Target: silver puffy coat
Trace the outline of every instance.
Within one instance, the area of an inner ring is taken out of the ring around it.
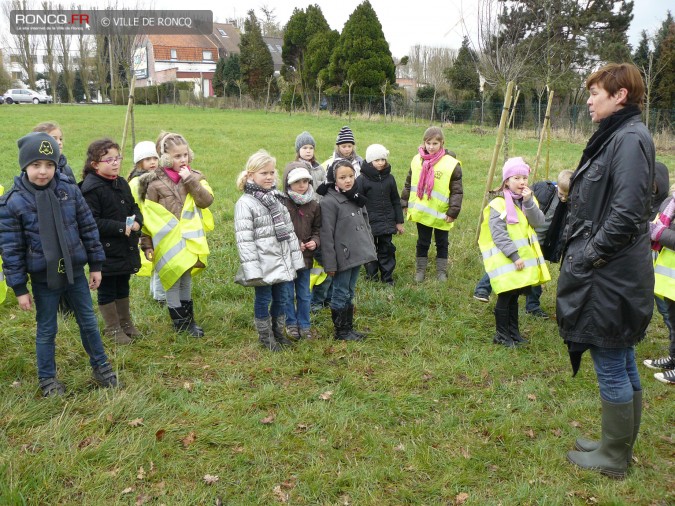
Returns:
[[[240,266],[235,278],[235,282],[244,286],[257,286],[270,285],[293,280],[296,276],[296,270],[305,269],[303,257],[299,247],[299,242],[295,233],[291,232],[291,238],[287,241],[277,241],[271,213],[260,201],[251,195],[244,193],[236,203],[234,215],[236,240],[240,261]],[[288,210],[280,201],[280,208],[287,223],[292,223]]]

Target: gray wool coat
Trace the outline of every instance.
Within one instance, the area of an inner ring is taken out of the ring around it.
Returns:
[[[293,231],[289,240],[279,242],[276,237],[271,213],[260,201],[250,194],[245,194],[240,197],[235,206],[234,219],[236,242],[240,260],[240,266],[235,277],[235,282],[244,286],[258,286],[271,285],[295,279],[297,271],[306,267],[299,246],[299,241]],[[286,222],[290,224],[291,220],[289,213],[283,203],[279,202],[280,208]]]
[[[377,260],[376,252],[365,206],[359,207],[345,196],[331,187],[320,202],[321,212],[321,225],[320,236],[321,242],[322,264],[326,272],[340,272]]]

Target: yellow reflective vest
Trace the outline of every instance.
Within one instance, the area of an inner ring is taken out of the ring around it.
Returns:
[[[421,200],[417,195],[417,191],[422,169],[422,158],[418,153],[411,162],[411,185],[407,211],[408,220],[423,224],[430,227],[442,230],[449,230],[455,225],[445,221],[450,201],[450,185],[453,172],[459,161],[446,153],[434,166],[434,187],[429,198],[425,193]]]
[[[146,277],[151,277],[153,268],[152,262],[147,259],[143,251],[139,248],[140,257],[141,261],[141,267],[135,275]],[[140,199],[138,191],[139,187],[139,177],[134,177],[129,183],[130,188],[133,196],[140,210],[142,215],[145,215],[143,207],[144,202]]]
[[[2,259],[0,256],[0,303],[4,302],[5,298],[6,298],[7,288],[6,280],[4,274],[2,270]],[[0,195],[4,194],[4,187],[0,184]]]
[[[310,291],[315,287],[313,286],[323,283],[327,277],[327,275],[322,266],[316,259],[313,259],[313,263],[312,267],[310,271]]]
[[[654,290],[655,295],[675,301],[675,252],[663,246],[656,260],[654,266],[655,281]]]
[[[194,276],[204,268],[198,268],[194,266],[199,262],[206,266],[209,253],[205,232],[213,230],[214,226],[213,217],[210,211],[197,207],[192,196],[188,194],[182,208],[180,220],[160,204],[147,199],[143,202],[142,210],[144,219],[143,232],[152,237],[154,253],[153,262],[153,267],[158,273],[162,284],[165,289],[169,289],[187,271],[191,269]],[[214,194],[205,179],[199,182],[212,194]]]
[[[535,230],[530,226],[523,212],[516,206],[518,218],[518,224],[507,224],[508,235],[518,248],[518,254],[525,264],[524,270],[517,271],[515,263],[505,255],[494,243],[489,226],[490,209],[496,209],[502,219],[506,219],[506,204],[503,197],[497,197],[490,202],[483,212],[483,218],[478,242],[487,274],[488,273],[493,291],[498,294],[520,288],[542,284],[551,280],[549,272],[542,254]]]

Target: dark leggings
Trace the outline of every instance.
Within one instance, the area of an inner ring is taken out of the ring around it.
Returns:
[[[525,293],[529,293],[529,287],[526,289],[520,288],[500,293],[498,296],[497,301],[495,305],[495,309],[500,309],[507,310],[510,306],[518,304],[518,296]]]
[[[437,254],[437,258],[441,258],[448,259],[449,232],[445,230],[436,229],[417,222],[418,238],[416,248],[416,257],[427,257],[433,234],[435,239]]]
[[[675,323],[675,301],[668,298],[663,298],[667,304],[668,308],[668,316],[671,326]],[[669,354],[671,357],[675,357],[675,332],[670,331],[669,335],[670,341],[669,350]]]
[[[97,299],[99,305],[105,305],[114,302],[119,299],[123,299],[129,297],[130,288],[129,290],[130,274],[112,275],[108,274],[104,274],[100,285],[97,291]]]

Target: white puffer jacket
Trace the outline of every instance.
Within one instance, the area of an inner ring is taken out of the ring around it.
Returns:
[[[235,278],[235,282],[244,286],[256,286],[271,285],[296,279],[296,270],[305,268],[303,257],[299,247],[299,242],[294,231],[288,241],[279,242],[276,237],[271,213],[260,201],[251,195],[245,194],[240,197],[235,206],[234,216],[236,241],[240,260],[240,266]],[[286,222],[290,224],[291,220],[289,213],[285,206],[280,201],[280,207]]]

